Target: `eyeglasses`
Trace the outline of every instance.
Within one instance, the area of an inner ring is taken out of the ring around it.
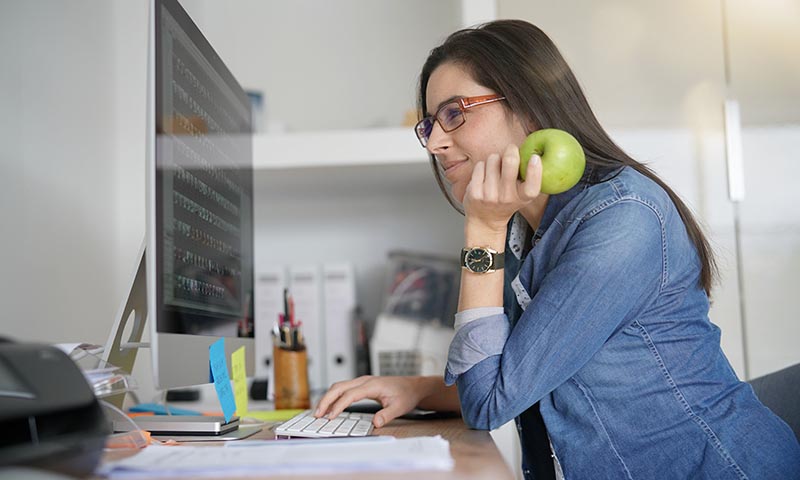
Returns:
[[[438,109],[435,115],[429,116],[424,118],[415,125],[415,132],[422,146],[426,147],[436,121],[438,121],[441,127],[444,132],[452,132],[464,124],[466,120],[465,111],[470,108],[495,102],[505,100],[505,97],[497,94],[471,97],[463,97],[447,103]]]

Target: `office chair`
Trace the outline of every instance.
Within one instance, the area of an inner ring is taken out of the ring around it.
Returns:
[[[748,381],[752,387],[760,401],[787,423],[800,441],[800,363],[781,370]]]

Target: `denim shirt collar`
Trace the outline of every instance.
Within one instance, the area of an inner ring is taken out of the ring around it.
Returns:
[[[592,166],[587,166],[583,175],[577,184],[565,192],[559,194],[551,195],[548,199],[544,214],[535,235],[541,237],[552,223],[560,211],[581,192],[597,181],[595,177],[597,172],[596,168]],[[532,241],[536,241],[535,237]]]

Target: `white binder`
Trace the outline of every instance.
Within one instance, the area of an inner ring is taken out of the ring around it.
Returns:
[[[309,385],[312,392],[327,388],[327,383],[325,367],[324,340],[324,332],[321,314],[321,276],[319,267],[314,265],[289,266],[289,292],[294,299],[296,320],[301,321],[307,350],[309,377]]]
[[[355,277],[353,264],[344,263],[340,264],[323,264],[323,309],[327,379],[326,387],[333,383],[354,378],[355,374],[355,351],[353,329],[353,317],[356,306]]]

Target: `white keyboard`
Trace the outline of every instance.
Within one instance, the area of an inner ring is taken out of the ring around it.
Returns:
[[[297,437],[314,438],[337,437],[361,437],[370,435],[373,428],[372,422],[373,414],[343,412],[334,419],[320,418],[315,418],[310,410],[306,410],[275,428],[275,434],[277,438],[288,438]]]

